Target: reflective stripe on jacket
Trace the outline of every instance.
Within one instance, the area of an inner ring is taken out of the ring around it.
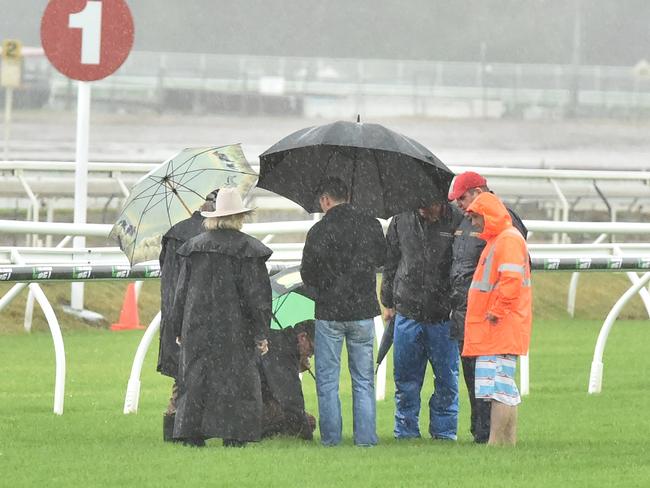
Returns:
[[[521,235],[512,225],[511,219],[505,207],[497,197],[489,193],[482,193],[470,206],[468,211],[483,215],[485,219],[485,227],[480,237],[487,241],[474,274],[468,295],[468,305],[465,326],[465,336],[463,356],[474,356],[500,354],[522,355],[528,353],[532,321],[532,299],[529,258],[525,241]],[[492,324],[485,319],[488,314],[498,317],[497,324]]]

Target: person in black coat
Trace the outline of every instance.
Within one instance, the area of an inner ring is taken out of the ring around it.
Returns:
[[[258,364],[260,357],[268,351],[268,337],[272,308],[272,292],[265,263],[273,252],[256,239],[241,232],[244,215],[252,210],[245,208],[237,190],[233,188],[223,188],[218,192],[214,212],[202,212],[206,231],[185,243],[177,252],[182,260],[171,318],[180,347],[177,409],[174,427],[174,437],[191,446],[204,446],[207,438],[222,438],[225,446],[242,446],[251,441],[258,441],[261,437],[262,399]]]
[[[338,445],[342,439],[341,409],[339,395],[340,357],[343,342],[345,339],[353,391],[354,443],[360,446],[371,446],[377,444],[373,354],[374,334],[374,319],[380,312],[376,291],[376,269],[384,264],[386,245],[381,225],[375,218],[357,211],[349,202],[349,192],[346,184],[338,178],[328,177],[323,180],[317,193],[324,217],[311,228],[306,237],[301,266],[302,281],[315,293],[315,315],[316,321],[315,344],[316,376],[321,442],[328,446]]]
[[[166,376],[176,379],[178,368],[179,345],[177,344],[173,326],[170,321],[171,312],[173,304],[181,261],[176,252],[185,242],[204,231],[202,217],[199,211],[210,211],[214,209],[214,203],[218,190],[215,190],[206,196],[205,202],[198,211],[193,212],[192,216],[175,224],[163,235],[159,260],[161,271],[161,319],[157,371]],[[176,381],[174,381],[171,397],[166,411],[163,416],[163,441],[172,441],[174,419],[176,408]]]
[[[451,336],[460,342],[461,351],[463,344],[468,291],[481,254],[487,242],[478,237],[479,233],[472,226],[470,219],[465,217],[455,233],[453,247],[453,261],[451,271],[451,303],[452,309],[450,317],[452,321]],[[485,443],[489,440],[490,426],[491,402],[475,398],[475,367],[476,357],[462,357],[463,373],[470,401],[471,415],[470,431],[476,443]],[[460,209],[465,211],[480,193],[490,191],[485,178],[477,173],[473,172],[466,172],[456,176],[449,198],[450,202],[455,200]],[[512,210],[508,208],[514,226],[526,239],[528,232],[520,217]]]
[[[312,440],[315,427],[315,418],[305,411],[301,380],[299,374],[309,369],[309,359],[313,354],[314,328],[314,320],[306,320],[291,327],[286,327],[281,330],[269,330],[269,352],[263,356],[260,365],[263,404],[262,437],[268,437],[276,435],[296,436],[306,440]]]
[[[382,279],[381,296],[386,321],[394,318],[394,372],[396,409],[395,414],[394,435],[398,440],[421,437],[419,426],[420,398],[427,362],[431,364],[434,374],[434,391],[429,400],[429,433],[432,438],[453,440],[457,438],[459,352],[457,341],[450,338],[449,274],[451,269],[453,234],[463,218],[462,213],[442,196],[420,209],[402,213],[393,217],[387,232],[388,253]]]

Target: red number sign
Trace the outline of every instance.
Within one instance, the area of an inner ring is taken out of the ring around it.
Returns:
[[[102,79],[117,70],[127,58],[133,44],[134,36],[133,20],[128,6],[124,0],[50,0],[43,15],[41,23],[41,40],[46,55],[55,68],[68,77],[82,81],[90,81]]]

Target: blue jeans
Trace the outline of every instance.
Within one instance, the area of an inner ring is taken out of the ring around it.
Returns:
[[[420,437],[418,421],[420,409],[420,395],[426,370],[427,360],[431,364],[434,374],[434,391],[429,401],[430,418],[429,433],[434,438],[457,439],[459,354],[457,341],[449,338],[451,322],[445,321],[435,324],[421,323],[398,314],[395,319],[394,342],[394,370],[396,411],[394,434],[396,438],[407,438]]]
[[[340,362],[343,341],[345,337],[348,354],[348,365],[352,382],[354,441],[356,445],[369,446],[377,444],[376,425],[376,411],[374,381],[373,347],[375,335],[373,318],[364,320],[340,322],[334,321],[316,320],[315,339],[316,382],[319,410],[319,425],[322,445],[333,446],[341,443],[342,433],[342,422],[339,392]]]

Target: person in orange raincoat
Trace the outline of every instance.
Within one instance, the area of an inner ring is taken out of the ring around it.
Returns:
[[[526,243],[521,234],[513,227],[511,218],[505,206],[495,195],[487,192],[479,195],[467,210],[474,226],[481,231],[480,238],[487,242],[482,253],[469,291],[465,330],[465,338],[462,356],[477,357],[475,391],[476,397],[491,400],[492,404],[489,444],[516,444],[517,405],[522,402],[515,382],[516,356],[527,354],[529,346],[532,321],[532,298],[529,261]]]

